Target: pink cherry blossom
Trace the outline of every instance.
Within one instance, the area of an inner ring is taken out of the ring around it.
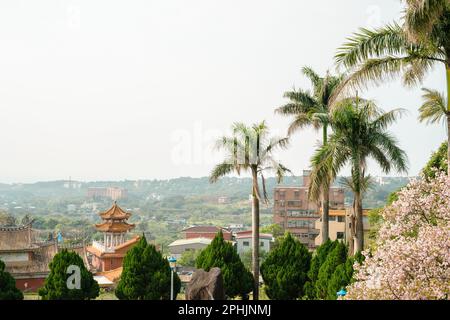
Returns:
[[[450,295],[450,179],[443,172],[433,180],[418,179],[413,181],[399,193],[399,199],[390,206],[383,210],[382,215],[384,221],[379,231],[375,248],[372,253],[367,250],[363,252],[366,258],[362,265],[355,264],[355,282],[348,287],[348,293],[345,299],[405,299],[409,300],[430,299],[449,299]]]

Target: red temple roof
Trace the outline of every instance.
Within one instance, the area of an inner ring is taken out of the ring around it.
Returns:
[[[109,220],[111,221],[106,221],[100,224],[95,224],[96,229],[99,231],[103,232],[107,232],[120,233],[128,231],[134,228],[136,224],[130,224],[124,221],[117,222],[119,221]]]
[[[113,205],[111,208],[104,212],[100,213],[99,214],[102,219],[114,219],[119,220],[128,219],[131,215],[131,213],[126,212],[118,206],[116,202],[115,201]]]

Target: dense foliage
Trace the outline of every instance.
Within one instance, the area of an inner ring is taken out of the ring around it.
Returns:
[[[329,254],[334,248],[338,242],[332,242],[331,240],[327,240],[327,241],[318,247],[316,249],[311,262],[311,266],[308,272],[308,280],[305,284],[304,291],[304,296],[308,299],[312,299],[316,298],[316,283],[318,279],[319,271],[321,267],[324,263],[326,259]]]
[[[337,241],[331,241],[329,240],[317,248],[313,256],[310,269],[308,272],[308,280],[305,284],[304,289],[304,299],[324,299],[333,300],[337,298],[337,291],[347,287],[352,281],[354,269],[353,268],[355,262],[361,263],[363,256],[359,252],[353,256],[347,256],[348,247],[343,242]]]
[[[283,238],[279,240],[279,244],[270,252],[261,266],[261,274],[264,280],[265,286],[265,292],[270,299],[279,300],[292,300],[303,296],[303,287],[308,278],[307,274],[310,267],[311,259],[311,254],[306,247],[288,232]]]
[[[342,242],[337,242],[327,256],[324,262],[320,267],[315,287],[316,298],[320,299],[324,299],[331,298],[335,297],[336,291],[332,292],[330,297],[329,283],[335,272],[337,267],[346,263],[347,257],[347,249],[346,245]],[[344,281],[346,279],[339,279],[340,281]]]
[[[115,292],[116,296],[122,300],[169,300],[171,288],[171,270],[168,260],[163,257],[160,252],[156,250],[155,246],[147,243],[146,239],[143,235],[138,244],[129,250],[124,258],[122,275]],[[174,297],[178,294],[181,287],[181,282],[175,271],[174,276]]]
[[[425,166],[422,171],[424,176],[429,179],[435,177],[437,172],[447,172],[448,168],[448,164],[447,157],[448,146],[447,142],[444,142],[439,148],[436,152],[433,153],[430,159]]]
[[[14,278],[7,272],[5,270],[5,266],[4,262],[0,260],[0,300],[23,300],[23,296],[22,292],[18,289],[16,287],[16,282]]]
[[[208,247],[202,250],[196,261],[196,266],[207,271],[214,267],[220,268],[223,276],[226,297],[233,298],[237,296],[240,296],[244,298],[253,290],[253,275],[246,269],[239,256],[232,244],[224,240],[223,235],[220,231]]]
[[[435,179],[430,180],[422,179],[413,181],[405,188],[399,192],[399,199],[382,211],[383,223],[378,233],[377,247],[374,252],[362,252],[366,258],[362,266],[358,267],[355,276],[356,281],[349,288],[348,299],[449,299],[450,292],[450,178],[443,173],[438,173]]]
[[[52,261],[49,265],[50,273],[45,282],[44,286],[39,290],[39,294],[43,300],[86,300],[95,299],[99,294],[99,285],[94,279],[92,273],[87,270],[81,257],[77,253],[64,249],[55,255]],[[70,278],[77,274],[71,269],[71,266],[77,266],[80,271],[80,288],[69,288]]]

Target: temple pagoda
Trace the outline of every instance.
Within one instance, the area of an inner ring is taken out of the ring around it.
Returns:
[[[96,270],[100,272],[112,270],[122,266],[123,259],[127,251],[138,242],[139,237],[135,237],[130,240],[126,240],[126,234],[136,226],[127,222],[131,215],[131,213],[126,212],[119,207],[115,201],[113,206],[106,211],[99,213],[99,216],[102,218],[103,222],[99,224],[95,224],[95,228],[99,231],[103,233],[103,242],[93,241],[92,246],[88,246],[87,250],[90,254],[91,266]]]
[[[132,213],[125,212],[114,202],[113,206],[108,210],[99,214],[103,221],[101,224],[96,224],[95,226],[97,230],[104,233],[104,245],[106,249],[111,249],[124,243],[125,241],[125,234],[136,226],[134,224],[130,224],[126,222],[130,217]]]

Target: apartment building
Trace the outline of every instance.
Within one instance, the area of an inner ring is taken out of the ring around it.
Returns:
[[[89,187],[87,192],[87,196],[90,198],[109,198],[113,200],[125,199],[128,195],[128,193],[126,189],[115,187]]]
[[[348,242],[350,238],[350,233],[352,220],[352,208],[348,208],[344,209],[331,209],[329,212],[329,237],[332,241],[336,240],[340,240]],[[363,209],[363,228],[364,232],[365,244],[369,243],[368,242],[368,237],[370,226],[368,217],[369,209]],[[319,234],[315,239],[315,245],[317,246],[322,243],[321,227],[322,229],[322,219],[320,218],[315,221],[315,228],[319,230]]]
[[[310,181],[310,170],[303,170],[303,181],[301,186],[288,187],[282,186],[276,187],[274,190],[273,222],[279,224],[284,231],[288,231],[295,236],[310,249],[314,249],[317,245],[315,240],[318,235],[320,230],[316,228],[316,222],[320,217],[320,204],[308,200],[308,189]],[[345,196],[343,188],[335,187],[330,187],[330,209],[344,209],[344,200]]]

